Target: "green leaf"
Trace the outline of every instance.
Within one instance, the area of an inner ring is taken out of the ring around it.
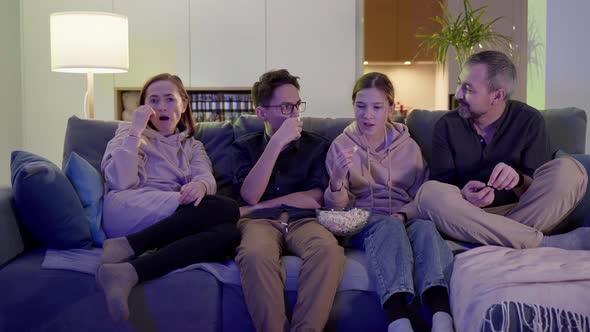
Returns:
[[[487,4],[474,10],[469,0],[463,0],[463,12],[459,13],[455,16],[451,14],[442,1],[438,1],[441,11],[441,15],[430,19],[440,25],[440,31],[430,34],[417,34],[416,36],[424,40],[420,43],[418,52],[428,49],[432,49],[434,54],[434,60],[438,63],[442,65],[446,63],[449,47],[453,47],[457,55],[457,59],[464,60],[473,50],[478,44],[492,45],[509,44],[512,40],[509,36],[497,33],[492,26],[503,17],[499,17],[491,20],[486,19]]]

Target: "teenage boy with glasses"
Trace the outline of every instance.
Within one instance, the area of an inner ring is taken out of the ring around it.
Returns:
[[[235,190],[244,202],[240,209],[242,218],[237,225],[243,236],[236,259],[240,269],[241,280],[247,306],[257,331],[322,331],[328,318],[343,271],[344,254],[333,235],[317,222],[314,209],[323,206],[323,189],[327,187],[328,179],[324,164],[329,142],[321,137],[303,130],[300,114],[305,108],[305,103],[300,100],[298,77],[293,76],[285,69],[264,73],[252,88],[252,96],[258,118],[264,122],[265,132],[252,133],[237,139],[234,144],[234,172]],[[280,259],[284,249],[302,258],[302,262],[298,285],[298,299],[294,309],[291,322],[287,320],[284,295],[286,275]]]

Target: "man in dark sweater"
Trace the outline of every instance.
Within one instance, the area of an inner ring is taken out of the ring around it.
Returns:
[[[485,51],[470,56],[464,66],[459,79],[455,97],[459,103],[458,110],[447,113],[435,124],[431,166],[431,180],[425,183],[416,196],[419,213],[428,217],[436,223],[439,230],[454,239],[475,243],[520,248],[547,246],[569,249],[590,249],[590,228],[581,228],[566,234],[554,236],[543,235],[557,228],[580,201],[585,193],[588,179],[584,167],[576,160],[568,157],[551,160],[544,120],[540,112],[525,103],[509,100],[516,82],[516,68],[505,54],[495,51]]]

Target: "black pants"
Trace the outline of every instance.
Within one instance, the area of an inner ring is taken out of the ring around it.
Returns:
[[[233,255],[240,241],[240,234],[236,226],[239,216],[239,208],[236,202],[223,196],[204,196],[204,198],[196,208],[193,204],[181,205],[172,215],[153,225],[139,232],[126,236],[129,242],[137,256],[151,249],[158,249],[153,253],[139,257],[130,261],[138,274],[139,282],[150,280],[161,276],[174,270],[196,263],[218,261],[223,260],[226,256]]]

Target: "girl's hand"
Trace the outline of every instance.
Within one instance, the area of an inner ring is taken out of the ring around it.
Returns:
[[[352,159],[354,152],[356,152],[357,148],[355,145],[354,148],[346,149],[341,151],[336,157],[332,166],[332,173],[330,179],[330,185],[331,191],[339,191],[342,186],[342,182],[345,181],[349,171],[352,165]]]
[[[202,182],[199,181],[195,182],[190,182],[182,186],[180,191],[179,204],[184,205],[188,204],[194,201],[194,206],[198,206],[203,198],[206,194],[206,186]]]

